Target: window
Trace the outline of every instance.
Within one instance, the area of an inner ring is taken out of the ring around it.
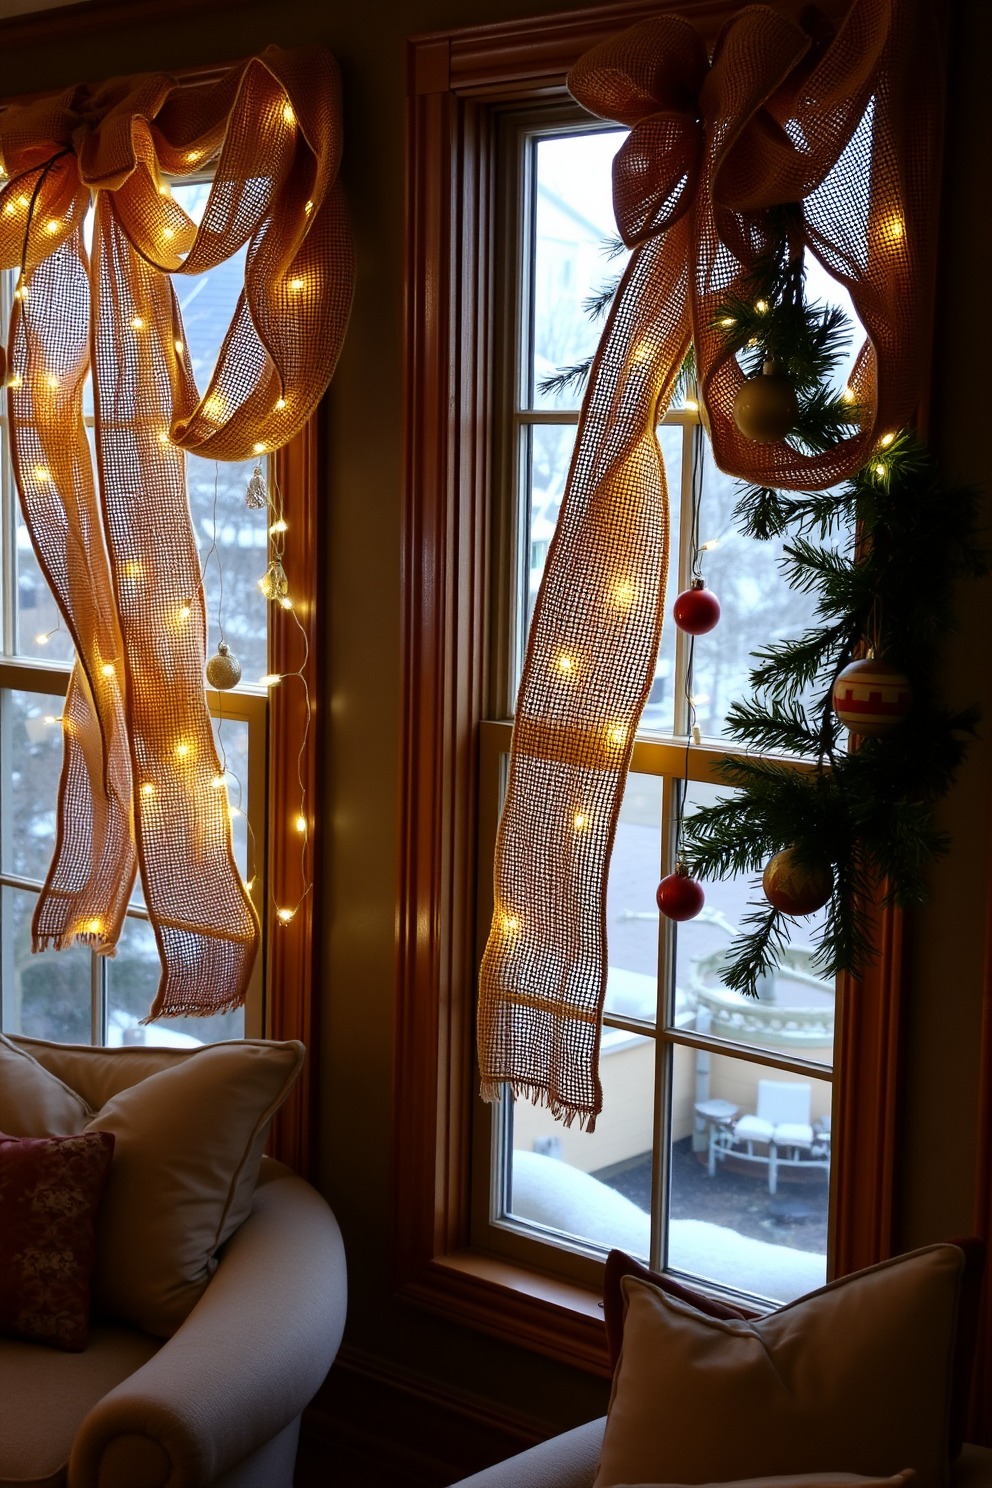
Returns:
[[[0,1007],[3,1030],[35,1037],[118,1046],[148,1043],[192,1045],[227,1037],[308,1037],[310,1024],[313,839],[302,848],[296,822],[302,805],[313,823],[315,735],[308,702],[316,687],[314,596],[318,558],[316,526],[316,430],[309,426],[288,448],[260,461],[272,505],[249,509],[244,494],[258,461],[235,465],[187,457],[188,490],[208,616],[207,656],[215,654],[222,632],[243,670],[240,684],[230,691],[207,691],[231,811],[235,856],[262,919],[263,940],[244,1009],[224,1015],[143,1025],[159,979],[158,952],[137,881],[116,958],[97,957],[82,945],[60,953],[30,954],[30,917],[52,853],[61,752],[60,716],[74,652],[21,521],[9,459],[5,414],[0,421],[0,622],[0,971]],[[245,249],[203,276],[174,279],[197,384],[205,387],[243,284]],[[306,1157],[308,1092],[304,1090],[286,1109],[276,1143],[282,1156],[301,1165]],[[285,566],[296,605],[291,614],[269,604],[259,585],[274,541],[285,542]],[[201,218],[210,189],[209,179],[182,180],[172,191],[194,221]],[[8,317],[13,281],[6,275],[0,285],[0,315]],[[282,923],[276,910],[302,901],[290,923]],[[289,532],[269,532],[275,508]],[[87,424],[92,427],[92,399],[87,400]]]
[[[609,975],[601,1059],[605,1106],[593,1135],[563,1127],[543,1108],[505,1098],[494,1118],[491,1172],[477,1162],[478,1210],[488,1201],[485,1247],[498,1250],[529,1240],[591,1257],[617,1245],[661,1266],[764,1299],[784,1301],[823,1284],[826,1274],[835,988],[816,973],[800,931],[783,967],[753,1003],[722,985],[720,963],[753,891],[746,880],[706,885],[707,903],[699,917],[680,926],[659,915],[654,896],[659,877],[673,870],[678,818],[717,798],[728,705],[747,694],[751,650],[800,631],[813,619],[810,599],[786,586],[778,567],[781,545],[746,539],[735,525],[736,482],[716,469],[692,399],[668,412],[658,432],[672,500],[672,550],[662,645],[620,816],[608,890]],[[507,115],[501,126],[505,221],[516,226],[501,272],[500,300],[518,309],[502,347],[509,400],[493,434],[505,454],[506,544],[495,555],[496,612],[509,617],[509,645],[496,645],[495,700],[510,712],[523,660],[522,647],[570,465],[581,387],[549,388],[555,370],[580,364],[593,350],[600,330],[583,308],[622,267],[612,214],[611,161],[625,133],[592,126],[559,107],[543,114]],[[692,642],[671,621],[672,602],[702,569],[724,610],[719,628]],[[481,724],[483,813],[490,825],[497,817],[512,723],[493,717]],[[488,830],[479,839],[480,924],[488,922],[493,837]],[[846,295],[811,265],[811,296],[845,302]]]
[[[695,651],[691,688],[700,736],[686,754],[688,655],[670,623],[629,780],[611,881],[611,971],[604,1069],[641,1064],[633,1134],[619,1139],[610,1099],[595,1137],[563,1132],[534,1111],[482,1106],[472,1057],[478,960],[491,915],[491,861],[522,641],[576,422],[576,403],[535,397],[535,373],[592,349],[599,332],[580,313],[583,297],[612,271],[600,252],[602,187],[587,186],[571,215],[539,195],[535,156],[590,130],[607,156],[615,131],[575,109],[563,85],[567,69],[585,50],[645,15],[637,3],[421,38],[409,45],[407,472],[404,518],[404,713],[396,1060],[394,1239],[399,1296],[446,1316],[592,1371],[607,1372],[599,1296],[603,1258],[585,1219],[565,1222],[565,1210],[523,1213],[526,1164],[574,1184],[587,1178],[615,1213],[628,1198],[638,1230],[628,1247],[719,1284],[767,1295],[775,1289],[753,1273],[746,1279],[697,1245],[715,1219],[697,1200],[728,1186],[769,1183],[768,1163],[731,1163],[719,1131],[695,1106],[720,1098],[756,1114],[761,1084],[810,1086],[810,1117],[823,1163],[831,1085],[838,1072],[830,1158],[831,1234],[804,1253],[839,1274],[890,1254],[896,1133],[901,920],[893,911],[873,906],[880,957],[861,985],[840,984],[833,1039],[826,1026],[833,991],[792,978],[822,1001],[805,1041],[733,1026],[725,1024],[712,966],[726,932],[713,914],[666,941],[660,976],[654,893],[662,863],[670,862],[678,784],[689,774],[687,812],[717,788],[726,704],[745,685],[748,651],[796,616],[778,614],[773,550],[745,553],[727,527],[733,489],[706,464],[699,539],[720,542],[706,553],[706,576],[727,609],[750,618],[739,639],[725,621]],[[582,254],[560,278],[558,311],[587,345],[559,344],[547,289],[534,272],[521,278],[551,329],[537,369],[529,306],[516,298],[522,248],[545,209],[552,245],[589,218]],[[691,566],[688,482],[697,425],[693,408],[674,409],[662,428],[683,581]],[[745,1241],[771,1245],[779,1268],[801,1248],[775,1243],[800,1232],[800,1216],[783,1213]],[[825,1168],[782,1171],[775,1198],[807,1200],[798,1178],[822,1184]],[[742,887],[710,887],[708,908],[734,922]],[[572,1141],[595,1155],[576,1180],[567,1161]],[[712,7],[700,22],[712,42],[724,17]],[[717,1176],[707,1177],[711,1133]],[[696,1188],[678,1185],[687,1163]],[[688,1227],[672,1234],[668,1214]]]

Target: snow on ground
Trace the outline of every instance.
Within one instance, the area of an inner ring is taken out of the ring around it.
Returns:
[[[617,1248],[644,1259],[649,1255],[650,1217],[639,1207],[601,1181],[558,1160],[524,1150],[513,1151],[512,1215],[578,1237],[607,1248]],[[825,1256],[739,1235],[729,1228],[698,1220],[674,1220],[669,1227],[669,1267],[785,1303],[825,1284]]]

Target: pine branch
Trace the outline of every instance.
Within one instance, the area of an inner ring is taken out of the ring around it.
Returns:
[[[773,698],[791,701],[815,684],[820,675],[835,666],[839,656],[852,653],[857,631],[843,619],[830,626],[807,630],[798,639],[775,642],[751,654],[759,664],[750,673],[750,683],[757,692],[767,691]]]
[[[794,702],[783,702],[775,698],[768,704],[753,699],[732,703],[727,715],[727,725],[734,738],[750,748],[766,753],[787,753],[801,755],[815,753],[819,745],[819,728],[812,728],[803,709]]]
[[[755,1000],[759,994],[759,983],[781,964],[782,956],[789,939],[783,916],[769,905],[756,906],[742,917],[742,926],[751,927],[749,932],[738,936],[731,948],[732,954],[721,969],[721,976],[725,986]]]
[[[545,397],[557,397],[571,390],[578,392],[585,386],[594,358],[591,354],[582,361],[559,369],[538,382],[538,392]]]
[[[600,320],[607,312],[614,299],[623,275],[617,275],[612,280],[608,281],[584,300],[582,308],[586,315],[592,320]]]

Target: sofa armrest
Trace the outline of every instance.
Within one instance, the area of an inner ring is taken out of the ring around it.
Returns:
[[[453,1488],[592,1488],[598,1466],[606,1418],[604,1417],[562,1434],[460,1482]]]
[[[212,1281],[184,1324],[151,1360],[104,1397],[88,1415],[76,1436],[69,1467],[69,1488],[204,1488],[286,1427],[313,1397],[334,1360],[343,1332],[346,1304],[346,1269],[341,1233],[327,1204],[307,1183],[283,1169],[257,1187],[251,1215],[228,1243]]]

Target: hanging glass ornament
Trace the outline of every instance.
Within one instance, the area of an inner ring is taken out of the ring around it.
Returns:
[[[688,635],[698,636],[707,633],[713,629],[719,621],[721,610],[720,603],[715,594],[705,588],[704,579],[696,576],[691,587],[677,596],[673,608],[673,618],[678,628]]]
[[[912,693],[907,677],[884,660],[864,659],[850,664],[839,673],[833,688],[833,708],[840,722],[853,733],[864,736],[876,736],[886,733],[902,721],[912,706]]]
[[[277,601],[282,599],[288,595],[288,580],[280,560],[276,558],[269,566],[264,576],[259,582],[259,587],[267,599]]]
[[[247,486],[245,497],[246,507],[250,509],[261,509],[267,505],[268,497],[268,490],[266,481],[260,462],[255,468]]]
[[[221,641],[218,646],[217,653],[207,662],[206,673],[208,683],[217,690],[227,690],[233,688],[240,681],[242,670],[239,661],[231,652],[226,642]]]
[[[697,916],[704,906],[705,898],[703,887],[698,881],[690,877],[684,864],[679,860],[673,873],[667,876],[659,883],[656,893],[656,901],[661,912],[670,919],[677,922],[684,922]]]
[[[762,373],[744,382],[735,396],[733,410],[735,424],[742,434],[758,443],[777,443],[794,427],[798,417],[798,401],[793,383],[780,373],[776,363],[770,360],[765,362]]]
[[[834,877],[831,865],[821,865],[810,868],[799,862],[794,848],[787,848],[773,856],[765,867],[762,880],[763,892],[773,908],[791,916],[806,916],[825,906],[833,891]]]

